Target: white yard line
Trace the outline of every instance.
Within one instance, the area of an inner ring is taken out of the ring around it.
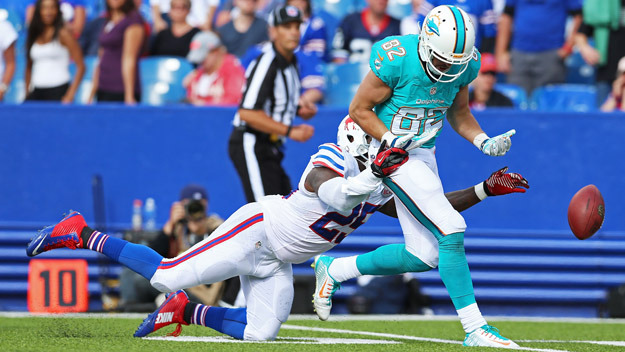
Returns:
[[[300,326],[287,324],[283,324],[282,329],[300,330],[335,333],[350,334],[369,336],[382,337],[396,339],[442,343],[453,344],[462,344],[462,341],[433,338],[420,337],[416,336],[402,335],[363,331],[339,329],[324,328]],[[520,350],[542,352],[568,352],[565,350],[545,349],[541,349],[525,347],[519,347],[513,349]]]
[[[196,336],[180,336],[176,337],[170,336],[160,336],[158,337],[145,337],[144,340],[174,341],[183,342],[202,342],[225,343],[251,343],[274,344],[347,344],[400,344],[403,343],[399,341],[385,340],[361,339],[331,338],[294,337],[280,337],[275,341],[244,341],[222,336],[206,336],[202,337]]]
[[[625,347],[625,341],[596,341],[588,340],[584,341],[580,340],[520,340],[516,342],[528,342],[533,343],[531,342],[542,343],[579,343],[590,344],[605,345],[612,346]]]

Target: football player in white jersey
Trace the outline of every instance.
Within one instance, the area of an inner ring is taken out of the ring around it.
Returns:
[[[374,211],[389,208],[393,212],[394,206],[384,207],[393,195],[383,187],[382,178],[390,174],[407,160],[407,152],[396,148],[380,148],[373,163],[367,163],[368,137],[347,117],[340,126],[338,144],[322,144],[312,157],[299,182],[299,188],[287,196],[269,196],[240,208],[207,238],[179,256],[171,259],[163,258],[148,247],[132,243],[95,231],[87,226],[79,212],[72,212],[57,224],[44,229],[27,247],[29,257],[56,248],[83,248],[98,251],[149,279],[153,286],[163,292],[173,292],[159,308],[147,317],[133,335],[140,338],[169,324],[179,324],[173,334],[179,334],[183,325],[193,324],[206,326],[238,339],[251,340],[272,340],[276,338],[281,324],[287,320],[293,298],[292,263],[301,263],[332,248],[356,228],[365,222]],[[182,289],[221,281],[239,275],[247,303],[247,308],[233,308],[213,307],[191,302]],[[457,202],[471,205],[480,201],[472,187],[458,193]],[[427,141],[428,135],[418,143]]]

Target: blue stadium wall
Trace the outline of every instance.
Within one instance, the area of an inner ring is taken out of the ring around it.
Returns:
[[[180,188],[191,182],[206,185],[211,197],[210,210],[226,217],[245,203],[242,188],[227,151],[233,108],[198,108],[181,106],[159,107],[103,105],[93,106],[32,105],[0,106],[0,228],[30,228],[56,221],[62,213],[70,209],[81,210],[89,222],[94,219],[92,188],[92,175],[102,175],[107,226],[122,229],[130,225],[133,198],[155,197],[159,224],[167,220],[170,204],[176,200]],[[492,110],[475,113],[482,127],[490,136],[516,128],[511,151],[504,157],[487,157],[447,126],[439,139],[437,153],[440,174],[447,191],[471,186],[503,166],[521,173],[529,180],[531,188],[527,194],[491,199],[464,213],[470,228],[532,230],[564,230],[568,228],[566,212],[569,199],[580,187],[593,183],[602,191],[606,205],[606,220],[602,231],[623,231],[625,227],[624,181],[625,121],[621,115],[593,113],[547,113],[520,111]],[[315,152],[318,144],[336,140],[336,125],[346,113],[345,109],[322,109],[310,122],[315,128],[315,136],[307,143],[287,141],[284,165],[295,187],[310,155]],[[381,215],[373,218],[370,223],[379,226],[397,226],[397,221]]]

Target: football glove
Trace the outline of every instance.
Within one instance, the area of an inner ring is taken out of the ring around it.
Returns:
[[[371,168],[372,172],[376,177],[381,178],[388,176],[408,160],[408,154],[406,150],[396,147],[386,148],[387,142],[383,140],[375,158],[371,164]]]
[[[486,134],[482,133],[474,138],[474,145],[480,149],[484,154],[491,156],[501,156],[505,155],[511,146],[511,138],[516,132],[513,128],[512,130],[494,137],[489,138]]]
[[[382,142],[386,142],[389,148],[399,148],[403,149],[407,151],[420,147],[432,139],[438,133],[442,126],[437,129],[426,132],[417,138],[416,139],[414,134],[410,134],[398,136],[389,131],[386,132],[382,137]]]
[[[484,190],[488,196],[495,196],[513,193],[525,193],[529,186],[528,181],[519,174],[517,173],[507,173],[508,167],[506,166],[490,175],[488,179],[484,181]]]

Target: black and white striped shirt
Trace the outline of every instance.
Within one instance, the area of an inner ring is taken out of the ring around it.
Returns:
[[[300,93],[301,85],[295,56],[291,63],[271,46],[264,47],[263,53],[250,64],[246,72],[246,85],[240,106],[241,109],[262,110],[274,120],[290,126],[296,114]],[[245,126],[245,122],[241,120],[237,111],[233,123],[235,127]]]

